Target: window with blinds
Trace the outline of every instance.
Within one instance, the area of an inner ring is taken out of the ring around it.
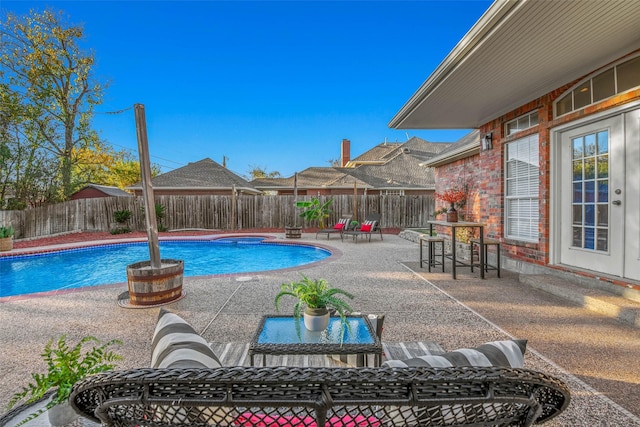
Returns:
[[[505,237],[519,240],[538,241],[539,203],[539,170],[538,135],[535,134],[519,139],[506,145],[505,189]]]

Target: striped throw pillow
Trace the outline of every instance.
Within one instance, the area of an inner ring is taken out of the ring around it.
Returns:
[[[156,368],[211,368],[223,366],[205,339],[195,332],[192,326],[179,316],[165,309],[161,309],[159,315],[153,338],[151,367]]]
[[[523,367],[524,363],[524,355],[526,348],[527,340],[507,340],[505,341],[499,341],[489,342],[474,348],[470,348],[460,349],[439,355],[429,355],[403,360],[389,360],[384,362],[382,366],[391,367],[460,367],[464,366],[485,367],[493,366],[519,368]]]

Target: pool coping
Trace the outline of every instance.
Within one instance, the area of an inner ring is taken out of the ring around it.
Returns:
[[[193,276],[185,276],[184,279],[228,278],[269,274],[288,271],[302,270],[339,259],[343,255],[342,251],[334,247],[318,243],[285,240],[272,234],[245,234],[232,233],[228,234],[201,235],[197,236],[165,236],[159,237],[159,241],[209,241],[233,238],[263,238],[268,243],[274,243],[287,246],[302,246],[318,248],[328,251],[329,256],[321,260],[298,266],[278,269],[236,273],[229,273]],[[15,249],[1,253],[0,258],[33,255],[60,251],[122,244],[147,242],[148,238],[131,238],[100,240],[81,242],[74,242],[36,247]],[[105,284],[65,289],[60,289],[49,291],[0,297],[0,303],[67,294],[77,292],[84,292],[99,289],[115,288],[123,286],[127,286],[127,282]]]

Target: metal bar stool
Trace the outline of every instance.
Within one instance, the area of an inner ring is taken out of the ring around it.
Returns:
[[[500,240],[484,238],[484,255],[485,265],[484,267],[486,272],[493,270],[497,271],[497,277],[500,277],[501,272],[500,253]],[[480,240],[477,238],[472,238],[469,242],[470,249],[471,271],[473,272],[474,265],[480,266],[480,264],[474,264],[474,254],[476,253],[475,248],[477,244],[479,249],[480,244]],[[488,246],[496,246],[496,257],[497,263],[494,265],[489,264],[488,259]],[[479,258],[479,251],[478,256]]]
[[[440,265],[442,266],[442,273],[445,269],[444,238],[435,236],[422,235],[419,237],[420,249],[420,268],[423,268],[423,262],[428,263],[428,271],[431,272],[431,268]],[[423,244],[427,244],[427,258],[425,259],[423,255]],[[440,253],[436,253],[436,245],[440,242]],[[440,257],[440,261],[436,260]]]

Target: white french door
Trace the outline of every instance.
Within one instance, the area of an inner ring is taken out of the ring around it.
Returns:
[[[626,177],[625,184],[625,229],[624,234],[625,240],[624,277],[636,280],[640,280],[640,109],[625,114]]]
[[[560,226],[556,228],[560,236],[560,263],[616,276],[640,280],[640,109],[629,112],[596,121],[562,132],[560,139],[560,193],[558,198],[560,205]]]

